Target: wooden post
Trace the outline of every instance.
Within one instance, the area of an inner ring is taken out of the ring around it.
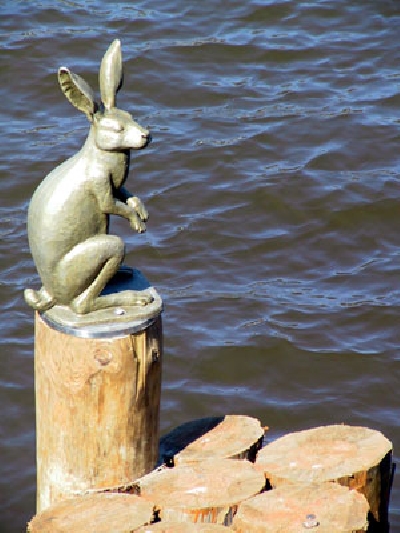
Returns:
[[[258,453],[255,465],[264,473],[271,487],[275,488],[291,484],[333,481],[350,488],[355,489],[366,497],[370,507],[370,521],[377,530],[386,531],[388,522],[388,512],[392,473],[392,443],[378,431],[363,427],[343,425],[323,426],[286,435],[267,445]]]
[[[160,448],[166,456],[172,458],[174,465],[180,465],[199,462],[212,458],[227,458],[244,459],[254,462],[256,456],[262,445],[264,434],[267,428],[261,426],[260,421],[254,418],[242,415],[226,415],[225,417],[201,419],[183,424],[162,438],[160,442]]]
[[[110,337],[108,327],[95,324],[96,338],[84,338],[90,328],[80,328],[79,335],[66,333],[54,328],[37,312],[35,322],[35,377],[37,432],[37,509],[38,513],[58,501],[96,489],[124,486],[153,469],[157,463],[159,440],[159,418],[161,383],[162,339],[161,313],[159,304],[157,315],[151,319],[146,319],[135,324],[134,333],[115,333]],[[129,330],[129,322],[122,327]]]
[[[27,530],[30,533],[82,533],[86,532],[107,533],[130,533],[145,524],[149,524],[153,518],[153,503],[135,495],[104,493],[101,494],[87,495],[61,501],[38,514],[29,522]]]
[[[246,460],[219,458],[214,458],[194,463],[190,463],[170,468],[164,468],[150,473],[138,480],[141,495],[154,502],[158,509],[161,522],[170,521],[202,523],[213,523],[229,526],[240,502],[261,492],[265,485],[264,475],[256,469],[252,463]]]
[[[354,490],[350,490],[335,483],[327,483],[321,484],[299,485],[286,485],[255,496],[241,503],[237,513],[233,520],[233,529],[239,533],[258,533],[262,531],[272,533],[296,533],[310,529],[317,532],[336,533],[360,533],[368,530],[368,522],[367,518],[369,507],[365,497]]]

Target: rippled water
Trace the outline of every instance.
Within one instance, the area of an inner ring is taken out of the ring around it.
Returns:
[[[278,1],[160,1],[48,0],[6,1],[0,6],[2,156],[0,162],[2,191],[0,236],[2,323],[0,373],[2,416],[0,427],[0,530],[6,532],[22,531],[25,523],[35,512],[35,437],[33,375],[33,317],[22,296],[25,287],[39,284],[28,248],[25,223],[29,199],[38,183],[52,168],[79,148],[89,128],[84,118],[62,97],[55,74],[59,65],[67,65],[97,87],[97,67],[108,44],[118,36],[122,41],[126,80],[118,102],[152,131],[154,141],[149,148],[133,157],[128,187],[145,200],[151,216],[146,235],[133,234],[124,220],[113,220],[112,229],[123,236],[127,244],[127,263],[141,269],[163,296],[165,352],[161,422],[163,433],[190,419],[239,412],[260,418],[270,428],[270,439],[286,432],[336,422],[365,425],[382,431],[394,444],[396,461],[400,442],[399,408],[400,404],[399,380],[400,234],[398,229],[400,136],[400,6],[396,0]],[[400,531],[400,485],[396,475],[391,500],[391,531]]]

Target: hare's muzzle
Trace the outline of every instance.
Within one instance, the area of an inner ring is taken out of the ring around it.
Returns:
[[[152,140],[151,134],[148,132],[144,133],[142,133],[141,137],[142,137],[144,144],[143,143],[143,148],[147,146]]]

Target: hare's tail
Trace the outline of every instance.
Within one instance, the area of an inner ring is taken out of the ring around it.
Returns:
[[[38,291],[31,289],[26,289],[24,292],[25,301],[32,307],[36,310],[41,311],[45,311],[53,307],[56,303],[55,298],[43,287]]]

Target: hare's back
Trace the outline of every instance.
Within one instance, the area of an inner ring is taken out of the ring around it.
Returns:
[[[70,223],[75,220],[76,222],[73,226],[78,225],[82,216],[89,218],[93,218],[98,208],[95,198],[91,190],[93,186],[88,167],[85,160],[77,154],[75,157],[70,158],[50,172],[47,176],[41,183],[34,193],[29,208],[30,214],[47,226],[48,219],[50,219],[53,226],[62,225],[62,230],[65,219]]]
[[[28,236],[33,255],[37,255],[39,261],[49,261],[53,263],[63,256],[76,245],[93,236],[106,232],[107,222],[106,216],[100,211],[96,195],[92,193],[90,181],[87,177],[84,166],[80,164],[72,164],[73,160],[68,160],[50,173],[43,181],[33,195],[28,212]]]

